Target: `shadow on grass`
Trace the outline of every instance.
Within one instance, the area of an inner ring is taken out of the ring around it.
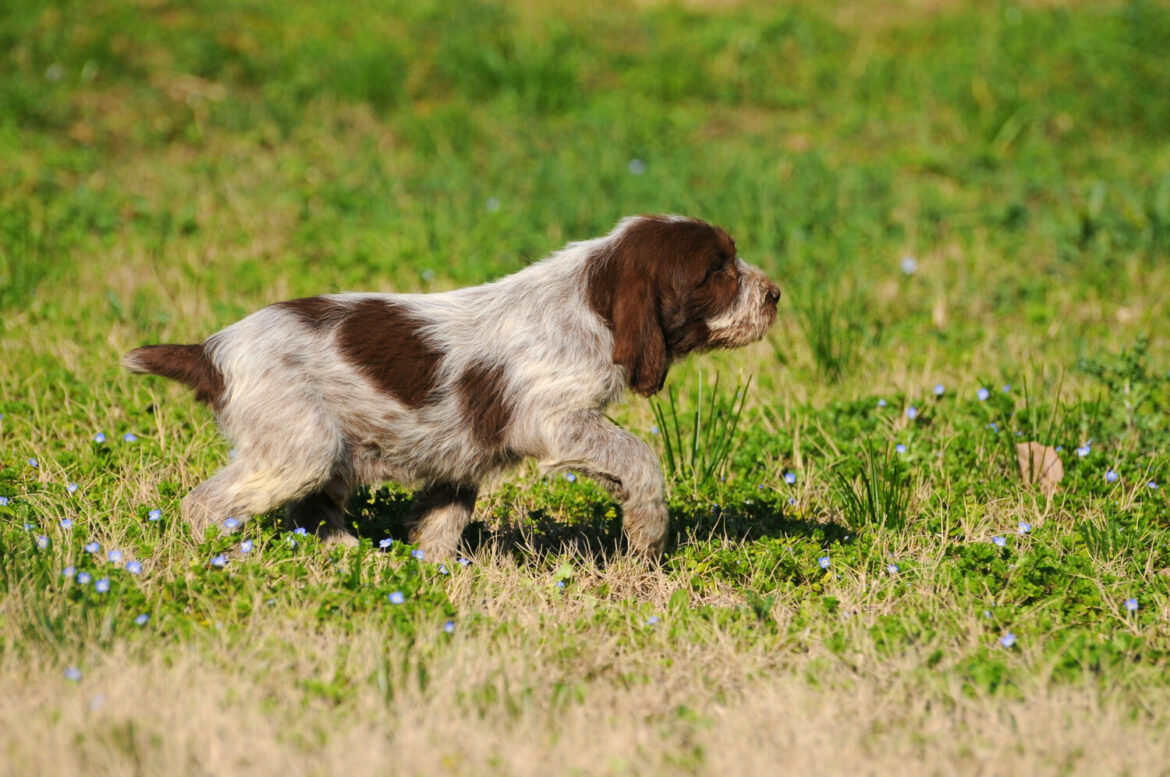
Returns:
[[[550,556],[576,555],[602,567],[626,553],[627,545],[621,527],[620,508],[615,516],[611,514],[612,502],[590,500],[586,514],[567,520],[543,508],[529,509],[521,519],[501,522],[494,526],[484,520],[473,520],[464,531],[462,543],[472,554],[491,546],[518,559],[533,561]],[[670,505],[672,530],[667,552],[668,556],[683,545],[713,541],[743,543],[769,538],[822,536],[825,541],[842,541],[850,532],[844,526],[812,516],[796,516],[786,512],[779,500],[745,499],[718,506],[689,502],[675,502]],[[408,532],[407,522],[413,498],[407,492],[383,488],[357,491],[349,502],[349,513],[359,536],[371,539],[375,546],[385,537],[404,542]]]

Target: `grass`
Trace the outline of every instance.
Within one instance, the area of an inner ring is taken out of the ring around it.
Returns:
[[[1170,12],[1163,3],[729,3],[367,2],[334,7],[269,1],[8,3],[0,12],[0,502],[0,773],[527,774],[908,773],[1146,775],[1170,772],[1169,348],[1163,332],[1170,298],[1170,101]],[[240,537],[190,537],[177,514],[182,495],[228,460],[211,418],[180,386],[123,374],[119,355],[147,341],[194,342],[270,301],[336,290],[431,291],[487,281],[637,212],[684,212],[722,224],[784,290],[778,322],[764,343],[675,365],[657,405],[632,397],[610,415],[658,448],[671,472],[675,546],[659,567],[620,554],[620,515],[586,478],[544,477],[528,464],[480,497],[463,567],[417,560],[401,540],[410,495],[392,485],[354,495],[364,546],[332,551],[260,519]],[[1015,445],[1026,440],[1058,447],[1066,475],[1051,499],[1020,479]],[[735,375],[752,375],[751,392],[729,393]]]

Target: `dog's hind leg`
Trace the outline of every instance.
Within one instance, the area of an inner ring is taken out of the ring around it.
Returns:
[[[192,490],[184,499],[182,505],[183,516],[198,540],[209,526],[222,525],[229,518],[233,518],[241,524],[252,516],[270,511],[290,501],[303,499],[324,489],[330,481],[330,462],[324,462],[325,466],[310,466],[308,458],[298,462],[275,463],[241,457]]]
[[[357,545],[357,539],[346,524],[345,504],[350,491],[349,484],[342,478],[333,476],[323,487],[303,498],[288,504],[286,510],[286,524],[290,529],[303,528],[314,533],[325,543],[353,546]]]
[[[410,515],[408,519],[410,541],[418,544],[427,557],[437,559],[451,556],[457,550],[463,531],[472,516],[478,489],[475,485],[448,483],[430,483],[415,493]]]

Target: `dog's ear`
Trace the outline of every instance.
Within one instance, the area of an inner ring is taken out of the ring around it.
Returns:
[[[587,281],[587,297],[590,307],[601,316],[613,333],[614,340],[612,362],[625,368],[627,382],[631,390],[648,397],[660,390],[665,380],[669,361],[663,318],[663,300],[659,282],[660,257],[646,257],[637,243],[622,241],[608,247],[594,257]]]

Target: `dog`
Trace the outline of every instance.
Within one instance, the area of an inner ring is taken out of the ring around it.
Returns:
[[[738,259],[735,241],[721,228],[696,219],[662,215],[625,218],[605,237],[574,243],[512,275],[484,285],[431,294],[343,293],[271,304],[196,345],[148,345],[129,352],[122,362],[130,371],[172,378],[193,388],[197,399],[207,404],[237,454],[227,466],[185,496],[181,512],[196,536],[233,516],[232,526],[285,504],[289,524],[313,530],[325,540],[356,544],[345,522],[345,501],[354,486],[391,481],[417,487],[409,516],[410,537],[430,558],[453,555],[470,518],[480,485],[532,456],[547,470],[571,469],[595,479],[620,503],[629,551],[657,558],[664,550],[669,525],[659,458],[644,441],[610,422],[603,412],[628,389],[648,398],[662,387],[670,364],[691,352],[744,346],[763,337],[774,321],[781,291],[763,272]]]

